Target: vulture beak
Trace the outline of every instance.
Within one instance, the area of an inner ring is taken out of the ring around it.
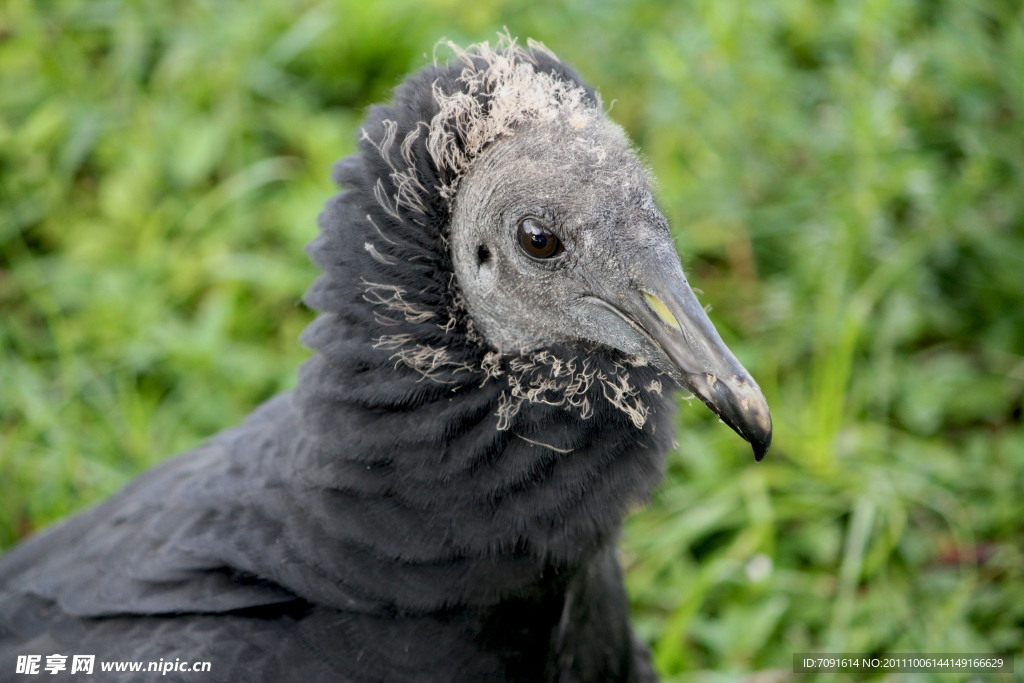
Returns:
[[[619,292],[614,306],[607,300],[600,302],[612,308],[666,355],[670,364],[656,363],[679,383],[699,398],[724,422],[752,445],[755,461],[761,461],[770,446],[772,435],[772,422],[767,402],[757,384],[724,343],[688,284],[675,252],[656,255],[637,269],[635,280],[640,285],[633,291]]]

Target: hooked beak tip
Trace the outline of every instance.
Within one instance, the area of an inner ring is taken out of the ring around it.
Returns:
[[[723,379],[707,372],[696,376],[691,374],[686,377],[688,388],[727,424],[751,445],[756,461],[760,462],[770,447],[772,436],[772,422],[767,402],[760,389],[750,376],[736,363],[735,373]]]
[[[750,443],[753,449],[754,455],[755,462],[761,462],[769,449],[772,439],[772,432],[770,428],[769,429],[760,440],[751,440]]]

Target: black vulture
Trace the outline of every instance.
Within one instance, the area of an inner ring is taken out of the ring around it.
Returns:
[[[653,199],[650,176],[621,129],[607,119],[598,94],[543,46],[509,41],[457,50],[451,64],[426,66],[395,89],[392,104],[370,108],[355,153],[337,164],[333,178],[345,190],[328,201],[308,253],[323,271],[305,298],[320,314],[302,336],[314,353],[301,369],[297,389],[263,403],[246,421],[139,477],[111,499],[29,539],[0,559],[0,679],[61,656],[93,655],[97,681],[104,662],[155,662],[162,673],[111,674],[113,680],[280,681],[638,681],[655,679],[645,647],[633,637],[615,544],[626,512],[647,499],[660,478],[673,434],[673,391],[681,386],[696,395],[763,456],[771,440],[771,419],[761,390],[724,344],[686,282],[666,221]],[[210,662],[210,671],[186,672],[196,662]]]

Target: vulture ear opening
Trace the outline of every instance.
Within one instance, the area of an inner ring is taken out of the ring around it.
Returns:
[[[477,247],[477,263],[478,267],[482,266],[490,260],[491,256],[490,250],[488,249],[486,245],[482,244]]]

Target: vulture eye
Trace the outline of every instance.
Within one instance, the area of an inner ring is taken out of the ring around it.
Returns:
[[[519,223],[518,234],[518,241],[520,246],[526,254],[536,259],[548,259],[560,254],[563,250],[560,240],[540,222],[531,218],[526,218]]]

